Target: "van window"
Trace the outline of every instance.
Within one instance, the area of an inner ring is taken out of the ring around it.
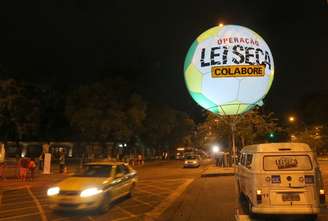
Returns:
[[[243,165],[245,165],[246,154],[244,152],[241,156],[240,164]]]
[[[307,155],[272,155],[270,156],[264,156],[263,159],[263,169],[269,171],[280,171],[297,170],[301,171],[308,170],[312,170],[312,165],[311,158]]]
[[[252,154],[247,154],[245,166],[248,167],[250,166],[252,162],[253,156]]]

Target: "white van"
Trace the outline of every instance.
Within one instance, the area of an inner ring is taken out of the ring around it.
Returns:
[[[325,202],[325,195],[322,182],[321,175],[318,164],[312,151],[308,145],[303,143],[266,143],[247,146],[242,149],[236,175],[240,196],[247,200],[248,209],[251,214],[307,214],[315,218],[320,211],[320,206],[323,206]]]

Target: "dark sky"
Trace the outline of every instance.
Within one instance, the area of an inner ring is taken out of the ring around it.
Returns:
[[[200,108],[192,100],[185,87],[183,76],[183,62],[189,46],[199,34],[220,22],[227,24],[236,24],[248,27],[261,35],[271,48],[275,64],[275,79],[271,90],[265,100],[266,109],[281,113],[292,111],[302,96],[322,90],[328,90],[328,8],[326,0],[288,1],[261,1],[229,0],[225,1],[215,0],[211,1],[199,0],[150,1],[94,0],[60,0],[20,1],[10,0],[4,5],[2,0],[0,4],[1,22],[1,41],[0,64],[17,78],[38,83],[75,85],[96,81],[114,75],[121,75],[143,88],[142,92],[147,99],[165,103],[186,111]]]

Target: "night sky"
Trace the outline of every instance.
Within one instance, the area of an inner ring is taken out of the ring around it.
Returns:
[[[243,0],[211,1],[187,0],[163,1],[65,0],[15,1],[0,2],[1,18],[1,41],[0,59],[1,69],[9,72],[9,76],[39,84],[72,86],[97,81],[108,77],[121,75],[133,84],[137,84],[140,92],[148,100],[166,104],[187,112],[202,109],[193,102],[186,89],[183,77],[183,62],[188,49],[196,37],[204,31],[216,25],[220,22],[245,26],[255,31],[263,37],[271,49],[275,64],[275,79],[270,92],[264,101],[266,110],[282,113],[294,111],[300,99],[305,95],[328,89],[328,8],[326,0],[288,1],[247,1]]]

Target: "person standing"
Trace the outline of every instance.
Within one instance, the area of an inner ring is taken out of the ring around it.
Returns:
[[[34,158],[31,158],[30,162],[29,160],[28,168],[30,172],[30,177],[31,181],[33,180],[34,176],[34,172],[37,166]]]
[[[4,173],[6,164],[5,166],[5,162],[0,162],[0,178],[5,179]]]
[[[39,170],[41,170],[42,172],[44,165],[44,159],[45,155],[44,150],[39,157],[39,166],[38,164]]]
[[[19,162],[19,177],[21,180],[22,181],[26,181],[27,171],[28,170],[29,160],[27,158],[23,157],[22,157]]]
[[[65,164],[66,164],[65,159],[65,152],[62,150],[59,155],[59,172],[62,173],[64,172]]]

